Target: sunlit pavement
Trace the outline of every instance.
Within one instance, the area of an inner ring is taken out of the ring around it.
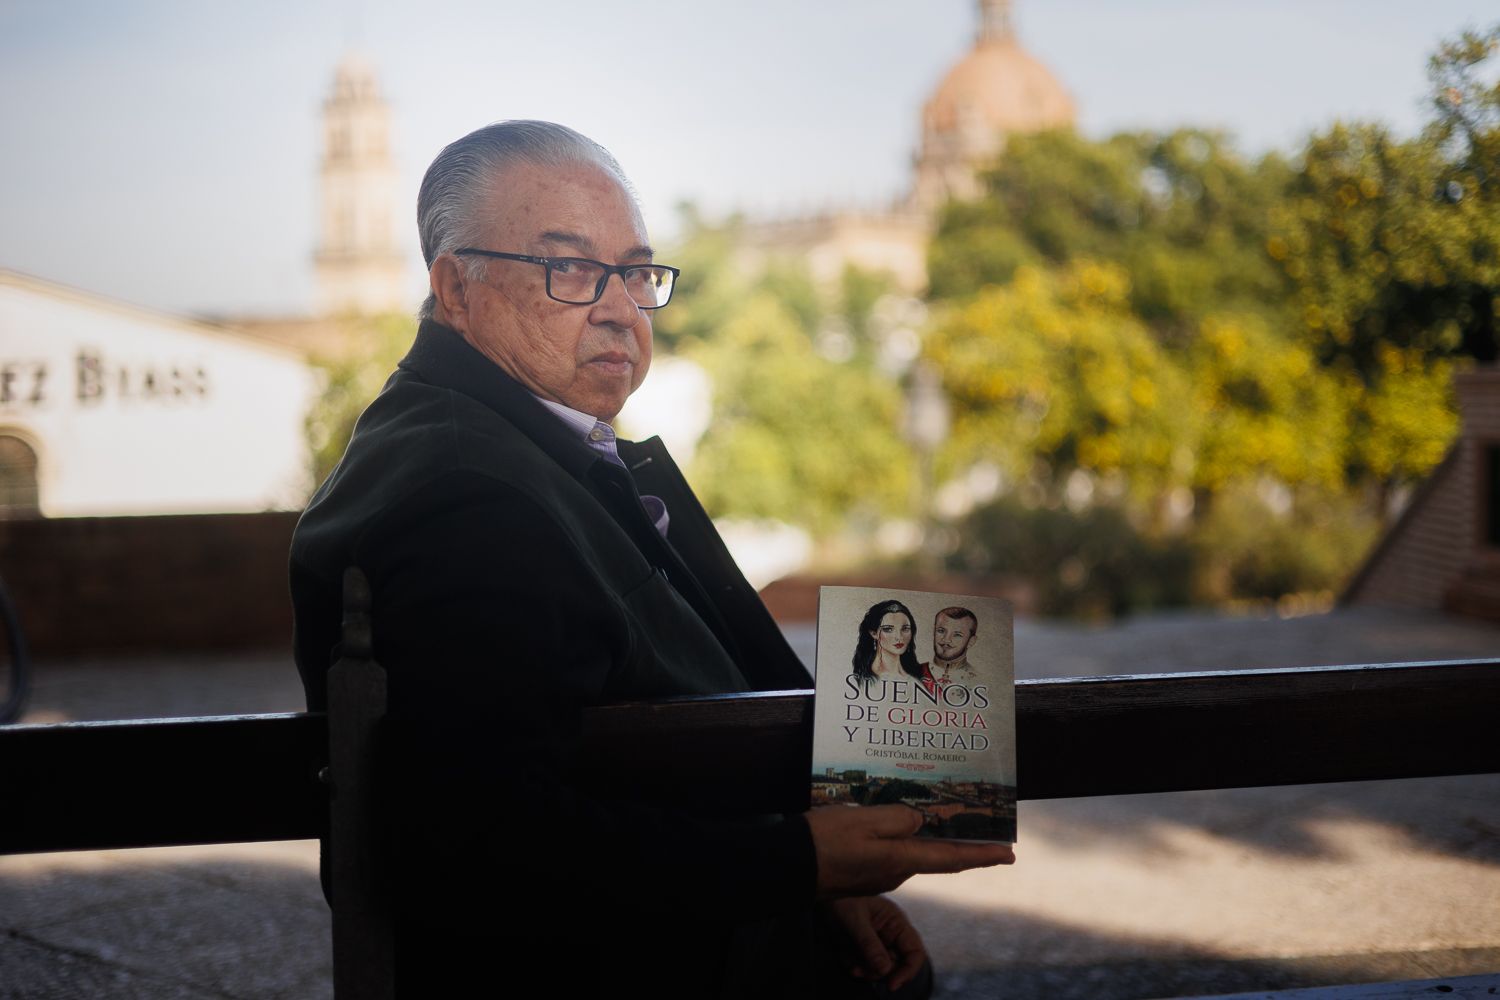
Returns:
[[[1022,804],[1016,867],[912,881],[897,894],[923,931],[940,972],[940,996],[1135,998],[1500,971],[1500,777],[1483,777],[1142,796]],[[297,843],[0,857],[0,997],[329,997],[328,915],[316,882],[316,844]],[[1422,615],[1359,611],[1283,621],[1191,615],[1152,617],[1105,629],[1020,623],[1016,634],[1020,677],[1500,656],[1500,626]],[[300,689],[285,657],[167,659],[42,665],[30,721],[281,711],[300,708]],[[794,645],[810,655],[811,629],[793,629]]]

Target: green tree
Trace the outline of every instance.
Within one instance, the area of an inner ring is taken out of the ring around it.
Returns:
[[[1453,170],[1443,159],[1439,145],[1429,139],[1397,140],[1380,125],[1339,125],[1310,139],[1283,204],[1273,213],[1274,227],[1266,246],[1293,283],[1301,336],[1315,348],[1323,362],[1344,364],[1366,381],[1376,381],[1383,371],[1379,355],[1383,347],[1413,349],[1430,358],[1474,352],[1494,320],[1493,290],[1500,287],[1500,260],[1493,237],[1500,234],[1489,217],[1500,207],[1446,179]]]
[[[1388,490],[1419,478],[1439,460],[1456,427],[1448,387],[1452,353],[1461,349],[1462,292],[1442,291],[1455,323],[1444,329],[1422,310],[1459,252],[1473,252],[1472,232],[1451,229],[1453,200],[1429,197],[1447,183],[1435,139],[1393,144],[1382,132],[1334,132],[1314,139],[1294,168],[1273,156],[1248,164],[1218,135],[1198,131],[1118,136],[1097,144],[1065,132],[1015,138],[986,180],[986,198],[947,210],[930,254],[934,295],[943,305],[928,334],[926,354],[939,367],[956,410],[949,469],[988,459],[1008,473],[1013,496],[974,515],[967,551],[997,571],[1024,571],[1053,610],[1081,614],[1171,601],[1191,592],[1206,600],[1275,595],[1277,588],[1329,589],[1358,559]],[[1145,588],[1128,579],[1131,563],[1170,575]],[[1386,295],[1392,272],[1412,275],[1400,295]],[[1027,539],[1028,566],[1015,565],[1017,531]],[[1377,208],[1382,195],[1400,210]]]
[[[1203,322],[1188,354],[1191,389],[1188,409],[1201,420],[1191,480],[1201,499],[1237,481],[1267,476],[1286,484],[1310,483],[1329,489],[1342,489],[1350,437],[1348,388],[1334,373],[1320,366],[1312,351],[1296,340],[1277,335],[1257,317],[1223,317]]]
[[[777,519],[827,534],[858,513],[885,513],[898,509],[910,494],[913,463],[912,452],[896,432],[900,404],[899,385],[867,366],[831,361],[818,354],[803,322],[774,291],[762,290],[742,301],[711,337],[685,355],[703,364],[714,380],[714,411],[711,425],[699,445],[691,471],[695,489],[710,514]]]
[[[1125,270],[1134,311],[1163,332],[1209,313],[1234,310],[1262,312],[1285,297],[1285,279],[1264,252],[1266,216],[1284,186],[1287,166],[1275,156],[1248,164],[1221,134],[1185,129],[1166,134],[1121,134],[1098,143],[1064,131],[1012,136],[1001,159],[985,177],[985,196],[976,202],[951,204],[944,213],[928,256],[933,299],[961,299],[986,286],[1006,282],[1023,264],[1060,264],[1082,259],[1106,260]]]
[[[1192,551],[1190,588],[1195,602],[1222,603],[1235,599],[1274,600],[1290,594],[1323,593],[1329,597],[1340,588],[1379,534],[1379,520],[1356,493],[1307,485],[1298,488],[1285,510],[1267,502],[1262,494],[1268,482],[1240,479],[1217,493],[1214,504],[1197,523],[1189,541]]]
[[[671,303],[652,317],[656,349],[670,353],[712,340],[725,319],[733,314],[751,290],[752,280],[735,262],[739,241],[739,219],[734,217],[721,225],[710,225],[691,202],[678,205],[679,224],[684,236],[659,259],[681,269]]]
[[[1191,470],[1182,463],[1196,435],[1192,414],[1181,405],[1188,395],[1186,373],[1130,307],[1124,271],[1113,265],[1076,263],[1057,271],[1024,266],[1008,286],[988,288],[941,317],[928,332],[924,353],[940,370],[955,412],[947,466],[963,467],[977,460],[993,461],[1015,481],[1035,483],[1048,503],[1057,501],[1071,471],[1080,469],[1106,479],[1124,480],[1136,497],[1144,501],[1175,485],[1188,484]]]
[[[796,260],[775,259],[758,266],[747,266],[736,218],[713,226],[688,205],[681,207],[683,238],[666,256],[681,266],[684,274],[672,304],[656,316],[657,346],[703,365],[713,380],[713,414],[689,470],[696,492],[711,515],[777,519],[827,537],[853,520],[869,520],[902,510],[911,496],[914,456],[900,435],[901,385],[878,366],[881,308],[893,286],[886,276],[849,267],[832,287],[821,287]]]
[[[1500,59],[1500,23],[1485,31],[1465,31],[1456,38],[1442,44],[1429,61],[1429,77],[1433,88],[1431,102],[1434,116],[1427,134],[1446,149],[1454,166],[1469,173],[1476,186],[1492,190],[1500,181],[1500,76],[1496,72],[1496,61]]]
[[[1030,584],[1038,609],[1047,614],[1096,620],[1124,614],[1137,609],[1186,605],[1194,594],[1192,548],[1187,540],[1172,536],[1154,537],[1142,531],[1119,505],[1094,505],[1076,511],[1064,506],[1029,505],[1012,493],[973,510],[958,526],[964,542],[948,559],[952,570],[1025,579]]]
[[[379,392],[384,383],[409,348],[414,335],[412,318],[404,314],[390,314],[377,317],[352,319],[351,342],[358,348],[336,356],[314,358],[313,362],[323,376],[323,388],[306,417],[305,426],[314,483],[321,483],[334,468],[344,453],[358,417]]]
[[[1377,124],[1337,124],[1309,141],[1275,221],[1268,247],[1294,284],[1303,332],[1325,361],[1342,363],[1371,385],[1393,370],[1381,353],[1389,349],[1414,350],[1426,358],[1466,356],[1487,362],[1497,359],[1496,315],[1500,307],[1500,82],[1485,82],[1500,66],[1500,28],[1467,33],[1442,45],[1429,63],[1434,117],[1420,137],[1401,141]]]

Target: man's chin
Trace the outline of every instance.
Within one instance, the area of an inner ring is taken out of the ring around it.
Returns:
[[[612,421],[618,414],[635,387],[628,375],[612,377],[597,377],[600,373],[594,372],[595,377],[587,379],[587,386],[580,380],[562,401],[567,406],[606,422]]]

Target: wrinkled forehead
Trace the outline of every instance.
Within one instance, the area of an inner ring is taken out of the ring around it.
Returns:
[[[586,161],[545,164],[521,161],[504,166],[493,174],[481,222],[494,238],[510,242],[513,248],[535,249],[535,244],[550,235],[566,234],[582,255],[607,258],[648,243],[642,214],[634,195],[615,173],[600,165]]]

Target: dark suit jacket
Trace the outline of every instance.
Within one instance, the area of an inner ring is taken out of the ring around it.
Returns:
[[[477,962],[492,971],[502,952],[511,984],[519,971],[509,957],[571,983],[626,975],[619,963],[662,944],[686,983],[718,974],[735,933],[736,915],[774,916],[806,909],[813,896],[815,865],[810,835],[801,817],[714,821],[625,801],[606,801],[560,777],[580,706],[628,699],[808,687],[811,682],[658,440],[619,447],[629,473],[589,450],[523,389],[449,329],[428,321],[385,388],[360,419],[342,463],[315,495],[296,529],[291,560],[297,655],[310,709],[324,708],[324,673],[336,656],[342,569],[357,564],[371,579],[375,657],[388,671],[395,828],[399,866],[398,980],[433,988],[433,976]],[[669,540],[662,540],[640,505],[640,491],[662,497],[671,513]],[[499,919],[518,917],[531,932],[524,941],[498,942]]]

